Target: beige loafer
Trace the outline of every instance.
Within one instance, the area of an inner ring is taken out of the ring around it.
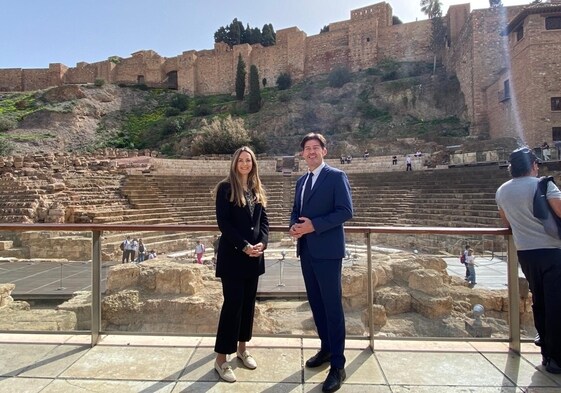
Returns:
[[[228,362],[225,362],[221,365],[220,366],[216,360],[214,366],[215,369],[218,373],[221,379],[227,382],[231,383],[236,381],[236,377],[231,366],[230,366]]]
[[[255,360],[251,354],[246,350],[244,352],[240,354],[241,353],[237,352],[237,356],[243,363],[248,369],[253,369],[257,368],[257,364]]]

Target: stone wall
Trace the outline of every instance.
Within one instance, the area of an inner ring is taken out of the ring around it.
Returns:
[[[561,112],[551,111],[550,97],[561,96],[561,72],[558,64],[561,47],[561,30],[545,31],[544,15],[532,14],[523,20],[524,37],[518,41],[515,32],[511,32],[507,39],[510,55],[510,67],[503,70],[498,76],[497,81],[488,87],[485,92],[489,116],[489,122],[492,138],[503,136],[511,136],[532,147],[538,147],[545,141],[552,142],[552,127],[561,127]],[[505,84],[509,85],[510,92],[505,94]]]

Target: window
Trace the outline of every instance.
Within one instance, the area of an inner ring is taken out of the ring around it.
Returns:
[[[546,30],[552,30],[561,29],[561,16],[553,16],[549,17],[545,17],[545,26]]]
[[[551,110],[554,111],[561,111],[561,97],[551,97]]]
[[[557,141],[561,141],[561,127],[552,127],[552,139],[554,142]]]
[[[520,25],[515,31],[516,36],[516,40],[519,41],[523,38],[524,34],[524,32],[523,25]]]
[[[508,79],[503,82],[503,90],[499,91],[499,101],[502,102],[510,99],[510,90],[509,81]]]
[[[145,80],[143,75],[138,75],[137,78],[137,84],[141,85],[145,83]]]

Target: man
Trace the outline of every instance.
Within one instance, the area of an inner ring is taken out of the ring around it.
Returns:
[[[130,236],[127,236],[125,240],[122,242],[120,247],[123,253],[122,254],[122,263],[128,263],[130,259],[131,253],[131,248],[133,247],[133,243]]]
[[[547,234],[540,220],[533,216],[533,198],[538,185],[538,158],[529,148],[521,148],[512,152],[509,159],[509,168],[512,179],[500,186],[496,193],[496,199],[500,216],[505,224],[512,229],[513,238],[521,268],[529,283],[533,301],[534,324],[539,335],[541,343],[542,363],[549,373],[561,374],[561,298],[561,240]],[[561,193],[554,183],[549,182],[546,198],[555,213],[561,217]]]
[[[345,255],[345,241],[343,223],[351,218],[353,213],[350,187],[346,174],[325,164],[323,160],[327,153],[325,137],[318,133],[309,133],[303,139],[300,145],[302,150],[301,154],[308,166],[308,173],[300,178],[297,182],[289,232],[294,238],[298,239],[297,252],[301,260],[301,266],[309,303],[321,343],[320,351],[306,362],[307,367],[318,367],[330,361],[331,368],[323,385],[323,392],[333,392],[339,389],[346,376],[344,368],[345,322],[342,301],[342,286],[341,281],[342,259]]]

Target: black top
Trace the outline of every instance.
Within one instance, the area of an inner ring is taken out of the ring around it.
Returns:
[[[234,202],[230,202],[231,184],[224,182],[218,186],[216,198],[216,217],[219,228],[222,233],[219,244],[216,267],[216,277],[243,278],[254,277],[263,274],[265,270],[264,257],[251,257],[242,251],[248,243],[253,244],[261,242],[266,246],[268,242],[269,223],[266,211],[260,203],[253,203],[253,215],[250,210],[250,202],[243,207],[237,206]]]

